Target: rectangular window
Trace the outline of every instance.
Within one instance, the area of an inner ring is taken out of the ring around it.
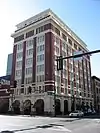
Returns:
[[[27,52],[27,56],[33,55],[33,47],[32,49],[28,49]]]
[[[18,68],[22,67],[22,61],[18,61],[17,63],[16,61],[16,67]]]
[[[21,88],[21,93],[24,93],[24,88]]]
[[[43,61],[44,59],[44,54],[40,54],[42,55],[38,55],[37,58],[37,62]]]
[[[59,36],[60,34],[60,30],[59,29],[55,27],[55,31]]]
[[[64,42],[62,45],[65,50],[66,48],[66,44]]]
[[[44,45],[41,45],[37,47],[37,52],[45,51],[44,50]]]
[[[30,47],[33,46],[34,42],[33,38],[32,40],[27,40],[26,43],[26,47]]]
[[[40,26],[42,27],[38,27],[36,30],[36,34],[40,33],[44,31],[44,26]]]
[[[26,38],[30,37],[34,35],[34,30],[30,31],[26,33]]]
[[[68,39],[68,43],[71,45],[72,45],[72,41],[69,37]]]
[[[15,43],[24,39],[24,34],[23,34],[19,36],[15,38],[14,39],[14,43]]]
[[[56,46],[55,45],[55,50],[58,55],[59,53],[60,52],[58,47]]]
[[[32,67],[28,68],[26,68],[26,75],[28,75],[32,74]]]
[[[26,59],[26,65],[32,65],[33,59],[34,58],[30,58]]]
[[[67,67],[67,62],[68,61],[64,60],[64,67]]]
[[[27,78],[24,80],[26,80],[26,84],[32,83],[32,77]]]
[[[41,43],[44,42],[44,35],[37,37],[37,43]]]
[[[62,33],[62,37],[66,42],[67,39],[65,35],[65,34]]]
[[[16,76],[21,76],[22,72],[22,70],[16,70]]]
[[[77,45],[78,44],[74,43],[74,47],[77,51]]]
[[[22,58],[23,54],[24,53],[20,52],[18,53],[17,54],[17,59],[18,59]]]
[[[23,43],[21,43],[17,45],[17,50],[19,50],[23,49]]]
[[[57,37],[55,37],[56,44],[59,45],[60,43],[60,39]]]
[[[44,75],[41,75],[37,76],[37,82],[43,82],[44,80]]]
[[[63,71],[64,76],[66,77],[67,75],[67,70],[65,68]]]
[[[43,72],[44,70],[44,64],[40,65],[38,65],[37,68],[37,74],[39,72]]]

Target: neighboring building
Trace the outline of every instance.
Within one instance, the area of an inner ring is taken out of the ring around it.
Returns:
[[[8,111],[9,107],[9,96],[10,96],[8,92],[7,94],[7,89],[11,88],[10,87],[10,80],[11,76],[9,75],[5,76],[0,77],[0,113],[6,113]]]
[[[7,62],[7,66],[6,75],[11,75],[12,69],[12,58],[13,54],[11,53],[12,54],[8,54]]]
[[[92,76],[92,88],[94,100],[94,104],[95,110],[98,110],[96,111],[100,112],[100,78],[96,77],[97,76]]]
[[[19,106],[22,112],[24,108],[28,110],[32,102],[35,111],[39,113],[47,112],[52,113],[54,112],[54,102],[53,95],[49,95],[51,91],[53,91],[56,87],[56,112],[60,113],[61,112],[66,114],[71,110],[72,100],[71,96],[74,95],[75,99],[76,107],[82,104],[82,102],[90,104],[93,100],[91,90],[91,72],[90,57],[88,56],[83,57],[81,60],[77,60],[75,61],[71,59],[67,60],[64,60],[64,71],[57,71],[57,62],[54,60],[60,55],[64,56],[68,56],[72,55],[75,51],[79,51],[86,52],[88,51],[86,44],[65,24],[63,23],[61,19],[56,16],[50,9],[40,13],[24,21],[17,25],[17,30],[11,35],[14,39],[13,55],[12,78],[12,83],[15,79],[18,84],[18,88],[14,89],[15,101]],[[32,89],[32,94],[30,94],[29,89],[29,85]],[[40,104],[37,106],[38,102]]]

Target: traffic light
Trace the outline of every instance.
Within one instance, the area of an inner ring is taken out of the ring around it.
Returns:
[[[63,70],[63,61],[62,56],[59,56],[57,60],[57,70]]]
[[[17,81],[15,79],[14,84],[14,88],[18,87],[17,86]]]

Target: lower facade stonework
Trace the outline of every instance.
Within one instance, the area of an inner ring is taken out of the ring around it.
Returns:
[[[13,111],[15,113],[19,114],[19,113],[28,115],[29,114],[34,113],[32,114],[41,115],[46,115],[44,114],[53,115],[55,112],[57,116],[58,115],[65,115],[70,114],[68,113],[72,111],[72,105],[74,100],[74,110],[82,108],[81,107],[83,101],[85,105],[87,102],[89,106],[91,102],[91,100],[87,100],[77,99],[77,98],[73,100],[71,97],[67,97],[60,95],[61,96],[56,95],[56,98],[54,98],[54,95],[49,95],[46,93],[42,94],[37,94],[23,95],[23,94],[18,96],[12,97],[9,99],[9,111]],[[54,99],[57,99],[55,101],[54,103]],[[54,107],[55,105],[55,109]],[[92,102],[93,104],[93,101]]]

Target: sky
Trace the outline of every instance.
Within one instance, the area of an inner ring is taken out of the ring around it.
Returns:
[[[13,52],[13,38],[11,38],[11,34],[16,30],[16,25],[21,22],[27,19],[44,10],[49,8],[59,16],[75,33],[87,44],[87,48],[90,50],[95,50],[100,49],[100,0],[0,0],[0,76],[2,76],[6,74],[7,60],[7,55],[12,52]],[[100,60],[100,53],[99,53],[91,56],[91,63],[92,75],[96,75],[96,76],[100,77]]]

